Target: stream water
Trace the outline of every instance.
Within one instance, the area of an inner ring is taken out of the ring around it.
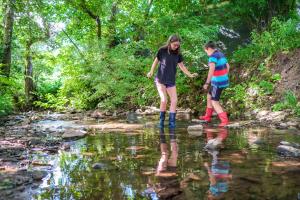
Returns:
[[[191,200],[196,199],[295,199],[300,198],[300,164],[299,160],[280,157],[276,152],[276,148],[281,140],[300,143],[300,134],[295,131],[282,131],[257,127],[249,129],[241,129],[235,130],[210,127],[204,127],[203,131],[187,132],[188,122],[184,122],[176,131],[152,129],[145,129],[141,134],[130,134],[118,133],[98,134],[71,142],[71,149],[67,151],[61,151],[56,155],[47,158],[53,166],[51,172],[43,181],[38,191],[32,199],[110,199],[185,199]],[[214,138],[218,138],[219,144],[217,149],[204,149],[205,145]]]

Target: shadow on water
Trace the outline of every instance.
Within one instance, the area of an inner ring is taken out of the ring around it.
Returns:
[[[153,129],[146,129],[144,133],[139,135],[111,134],[101,134],[84,138],[73,142],[69,151],[61,151],[57,157],[53,159],[54,170],[45,178],[38,194],[34,194],[34,199],[147,199],[276,199],[296,199],[300,191],[300,165],[299,160],[291,159],[287,160],[277,156],[276,147],[281,140],[300,142],[300,136],[294,133],[280,132],[265,128],[242,129],[236,130],[205,127],[197,134],[189,134],[185,128],[177,128],[176,131],[167,129],[163,130]]]

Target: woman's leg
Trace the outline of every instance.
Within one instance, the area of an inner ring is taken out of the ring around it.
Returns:
[[[177,97],[176,86],[173,87],[167,88],[166,89],[166,90],[170,98],[171,103],[170,108],[170,113],[176,113],[177,101]]]
[[[164,128],[165,117],[167,102],[167,97],[166,86],[162,84],[160,84],[157,80],[156,83],[157,88],[160,98],[160,117],[159,128]]]
[[[177,97],[176,86],[171,87],[167,88],[167,92],[170,97],[171,105],[170,105],[169,122],[169,127],[170,129],[174,129],[176,126],[176,113],[177,101]]]
[[[161,112],[165,112],[166,111],[167,101],[167,93],[166,86],[162,84],[157,81],[156,82],[157,89],[160,97],[160,110]]]

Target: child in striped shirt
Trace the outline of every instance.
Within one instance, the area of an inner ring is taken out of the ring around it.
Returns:
[[[219,125],[221,127],[228,125],[229,121],[226,113],[223,109],[219,102],[221,94],[224,89],[229,86],[229,80],[228,75],[230,67],[224,54],[217,50],[216,45],[213,41],[209,41],[204,47],[205,51],[209,57],[208,63],[209,67],[209,70],[206,82],[203,87],[203,89],[207,90],[210,84],[210,88],[207,95],[207,105],[206,112],[204,116],[200,116],[199,119],[204,120],[207,122],[210,122],[214,109],[216,112],[221,122]]]

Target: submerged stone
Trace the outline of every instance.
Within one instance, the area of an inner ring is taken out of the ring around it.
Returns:
[[[63,139],[70,139],[81,138],[87,135],[87,132],[83,130],[67,129],[69,130],[66,130],[62,136]]]
[[[203,125],[197,124],[199,125],[194,125],[188,126],[187,130],[188,132],[193,131],[198,131],[203,130]]]
[[[277,148],[277,150],[278,154],[279,154],[286,157],[291,157],[300,158],[300,149],[295,148],[295,147],[284,145],[279,145]]]

